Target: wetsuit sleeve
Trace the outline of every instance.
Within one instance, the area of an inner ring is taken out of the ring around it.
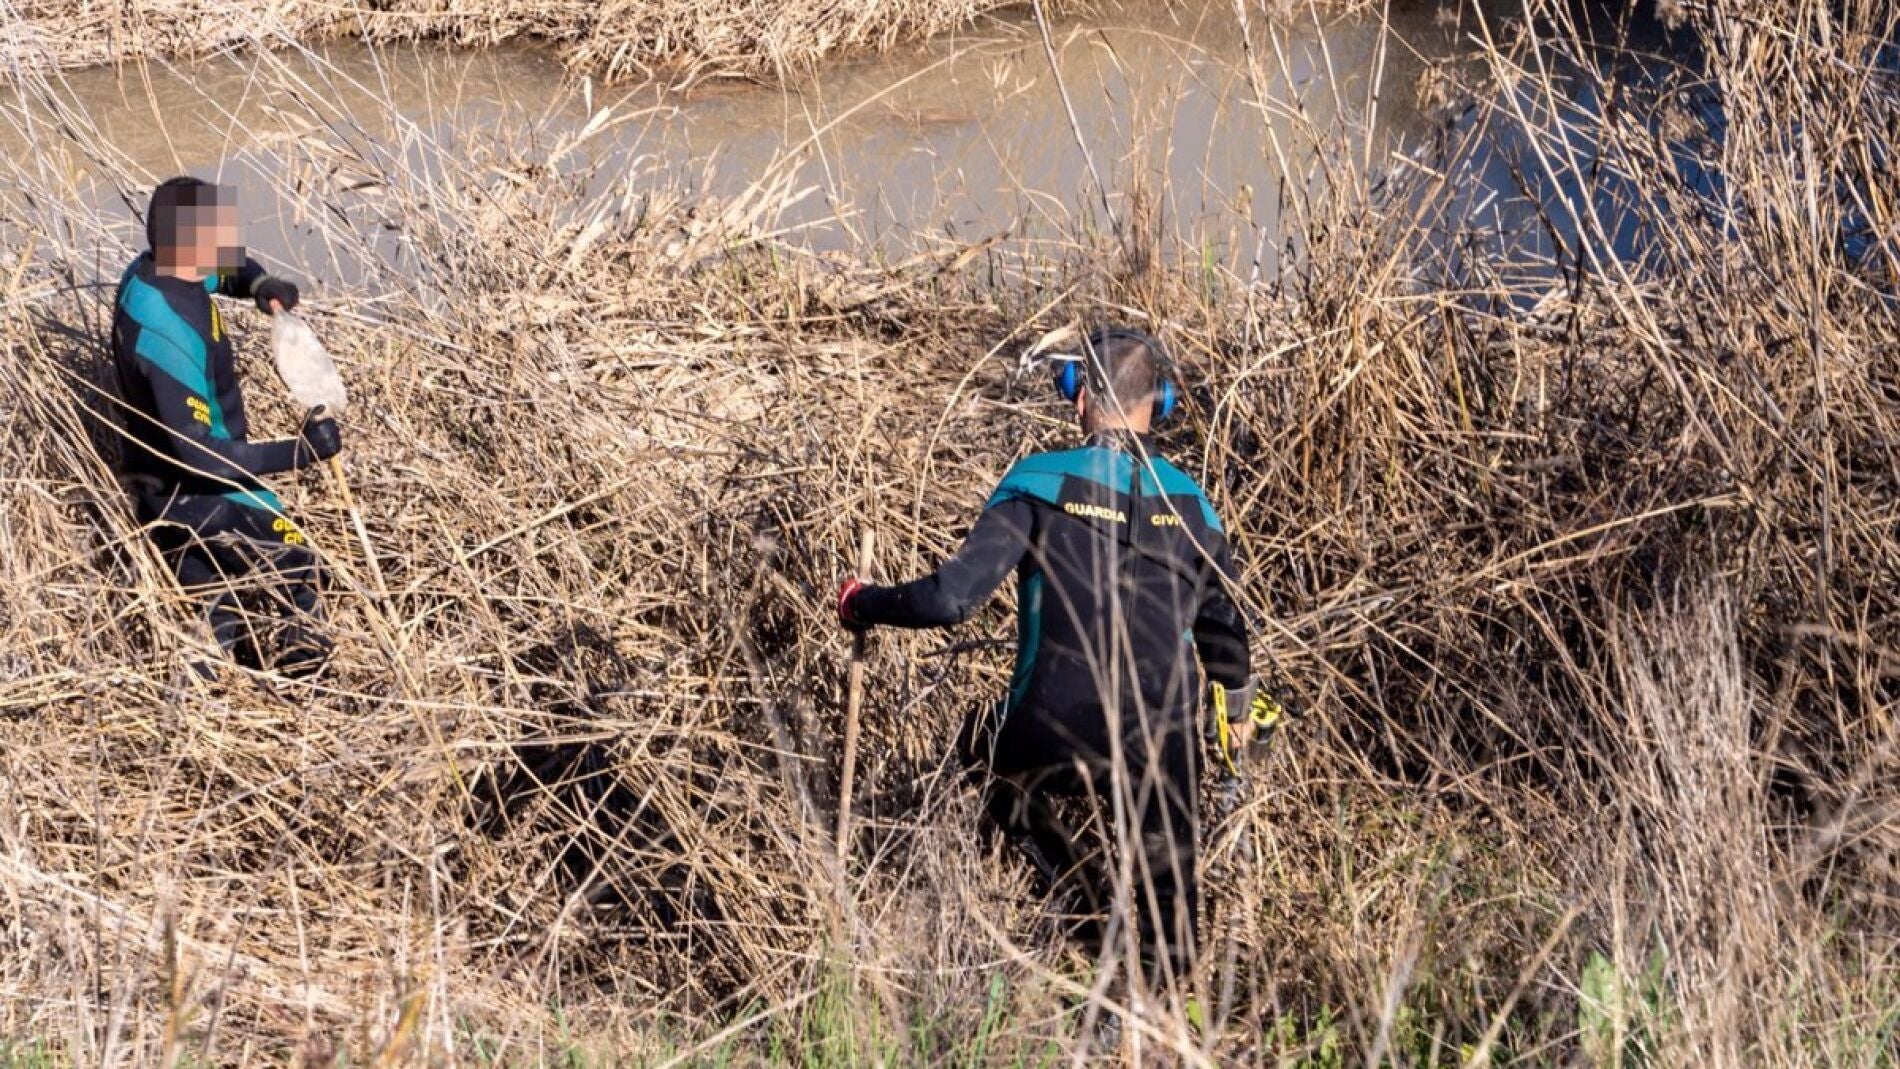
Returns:
[[[237,272],[220,276],[217,292],[223,296],[234,298],[254,298],[254,286],[267,276],[266,270],[255,260],[247,257],[242,267]]]
[[[1193,625],[1193,635],[1198,654],[1209,678],[1223,687],[1232,689],[1244,686],[1251,677],[1251,652],[1248,628],[1244,617],[1228,592],[1227,585],[1238,580],[1230,547],[1225,537],[1218,537],[1209,559],[1204,559],[1203,592]]]
[[[199,390],[177,378],[168,368],[190,368],[195,366],[183,347],[156,328],[147,327],[139,333],[136,353],[138,366],[150,384],[156,416],[175,441],[177,462],[210,478],[230,482],[244,488],[257,488],[257,477],[289,471],[301,466],[306,457],[301,455],[295,438],[257,442],[234,440],[214,426],[208,383],[199,383]]]
[[[957,552],[932,574],[897,586],[864,588],[852,602],[853,613],[867,624],[913,628],[948,627],[968,619],[1015,568],[1027,550],[1034,520],[1032,503],[1019,498],[1006,498],[993,504],[984,511]]]

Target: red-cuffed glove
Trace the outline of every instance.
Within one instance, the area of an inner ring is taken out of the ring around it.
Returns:
[[[850,576],[843,580],[837,599],[837,612],[840,623],[847,629],[861,632],[869,629],[870,625],[857,617],[852,606],[853,600],[866,585],[856,576]]]

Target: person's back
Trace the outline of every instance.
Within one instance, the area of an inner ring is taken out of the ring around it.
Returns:
[[[1024,843],[1049,876],[1077,885],[1097,915],[1113,900],[1106,870],[1094,862],[1084,836],[1049,800],[1063,795],[1089,799],[1101,819],[1119,811],[1128,823],[1109,832],[1138,857],[1136,918],[1150,985],[1186,980],[1194,957],[1197,844],[1197,712],[1203,687],[1201,670],[1229,691],[1251,688],[1246,624],[1223,586],[1234,577],[1226,537],[1200,486],[1156,453],[1145,432],[1172,407],[1172,386],[1158,341],[1136,332],[1108,328],[1090,336],[1084,356],[1072,357],[1058,383],[1090,436],[1081,448],[1033,455],[1012,466],[957,553],[931,575],[892,587],[870,587],[851,577],[840,592],[837,612],[846,626],[946,627],[969,617],[1012,571],[1018,582],[1018,650],[1009,692],[992,715],[974,717],[962,743],[967,758],[991,772],[986,809],[998,827]]]
[[[1219,588],[1223,572],[1229,571],[1226,535],[1200,487],[1135,434],[1110,430],[1096,434],[1081,448],[1031,456],[1017,463],[994,492],[989,508],[1017,503],[1028,529],[1018,571],[1019,655],[1004,720],[1029,719],[1064,750],[1105,760],[1111,753],[1111,727],[1125,745],[1166,729],[1192,729],[1202,690],[1194,643],[1246,676],[1246,645],[1241,623]],[[1039,759],[1037,746],[993,755],[999,770]]]

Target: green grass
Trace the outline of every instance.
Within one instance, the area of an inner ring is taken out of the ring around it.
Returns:
[[[1640,976],[1624,977],[1613,962],[1601,953],[1593,951],[1584,965],[1580,979],[1577,1022],[1581,1048],[1588,1065],[1632,1069],[1657,1064],[1661,1055],[1660,1038],[1668,1032],[1673,1019],[1666,982],[1665,957],[1658,947]]]
[[[983,1009],[973,1032],[966,1024],[940,1015],[916,1014],[899,1030],[893,1029],[875,998],[856,988],[848,974],[833,969],[815,998],[808,1002],[790,1036],[775,1035],[769,1065],[813,1069],[840,1069],[871,1064],[894,1066],[961,1066],[967,1069],[1001,1065],[1025,1068],[1046,1063],[1060,1052],[1059,1037],[1049,1037],[1035,1050],[1002,1050],[1003,1036],[1019,1037],[1034,1033],[1030,1024],[1011,1027],[1012,999],[1007,975],[999,971],[993,974],[986,985]]]
[[[52,1069],[65,1064],[50,1045],[41,1040],[18,1040],[0,1039],[0,1069]]]

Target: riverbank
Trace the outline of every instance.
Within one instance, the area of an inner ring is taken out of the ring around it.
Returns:
[[[615,81],[647,77],[660,70],[675,80],[735,75],[766,76],[785,70],[805,70],[822,59],[852,51],[880,48],[969,25],[986,12],[1009,6],[1011,0],[851,0],[847,2],[740,0],[706,3],[695,0],[509,0],[478,4],[441,0],[405,0],[363,5],[318,4],[295,0],[263,0],[238,6],[219,0],[143,0],[135,5],[106,0],[17,0],[9,6],[17,15],[0,34],[0,74],[17,70],[73,69],[145,59],[189,59],[235,50],[355,36],[376,43],[430,41],[481,48],[523,38],[555,46],[576,71]]]
[[[192,675],[205,639],[113,480],[104,308],[135,224],[56,180],[118,158],[77,118],[0,160],[0,223],[30,235],[0,272],[0,1035],[28,1040],[22,1063],[991,1065],[1087,1060],[1094,1016],[1122,996],[1030,897],[1026,867],[977,839],[978,800],[945,757],[967,710],[1007,686],[1009,617],[1000,603],[951,635],[878,634],[872,642],[854,865],[839,868],[832,842],[847,648],[830,602],[864,529],[878,532],[877,579],[911,575],[942,557],[1016,457],[1071,440],[1062,405],[1017,359],[1050,331],[1110,316],[1160,329],[1182,361],[1188,403],[1161,446],[1204,481],[1238,544],[1263,673],[1303,708],[1246,784],[1209,786],[1207,1021],[1148,1006],[1127,1036],[1184,1064],[1886,1067],[1900,1004],[1896,712],[1900,640],[1900,382],[1892,174],[1900,93],[1866,58],[1894,29],[1884,4],[1714,2],[1690,17],[1710,36],[1761,25],[1694,82],[1723,116],[1720,141],[1676,95],[1542,78],[1545,63],[1597,69],[1552,4],[1541,37],[1474,56],[1490,81],[1430,158],[1369,161],[1351,109],[1319,122],[1260,75],[1284,42],[1261,13],[1250,57],[1287,173],[1259,185],[1283,203],[1277,266],[1237,205],[1233,243],[1190,258],[1161,239],[1167,189],[1117,197],[1118,228],[1077,213],[1062,236],[947,238],[903,261],[808,249],[779,223],[803,187],[781,170],[717,199],[668,177],[665,160],[588,162],[586,138],[545,143],[498,125],[441,130],[392,117],[372,136],[266,63],[258,75],[305,131],[269,182],[319,249],[387,267],[376,288],[342,281],[308,308],[354,391],[344,461],[387,587],[378,590],[327,476],[284,480],[283,497],[338,570],[330,601],[340,657],[320,683]],[[1517,232],[1458,197],[1483,139],[1505,142],[1537,209]],[[259,431],[284,432],[297,418],[261,367],[262,322],[232,305]],[[1719,188],[1682,181],[1685,160],[1722,171]]]

